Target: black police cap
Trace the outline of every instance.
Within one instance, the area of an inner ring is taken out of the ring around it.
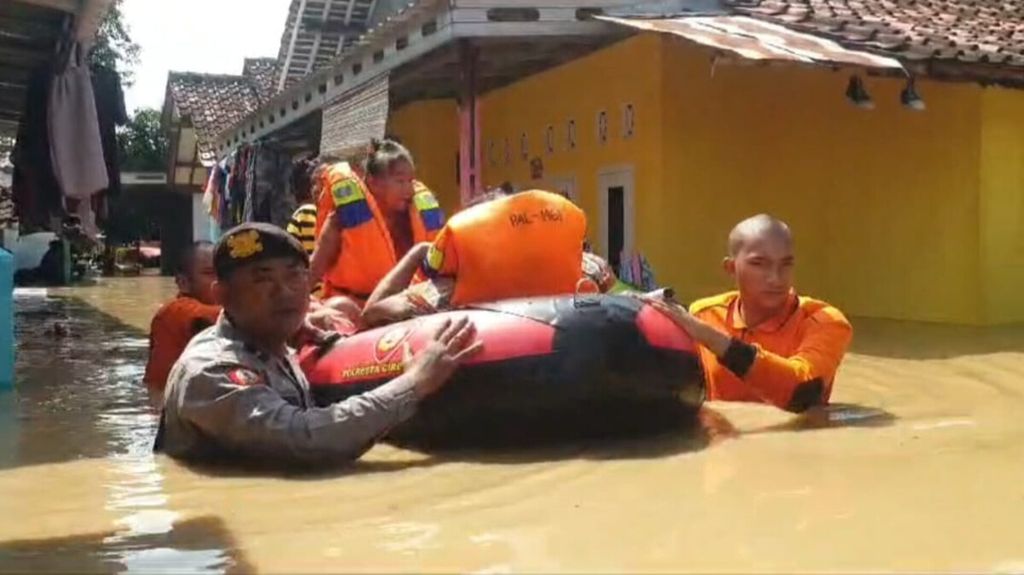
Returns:
[[[273,258],[293,258],[308,266],[309,262],[308,256],[300,243],[286,231],[274,225],[260,222],[252,222],[239,225],[226,232],[216,244],[214,252],[214,267],[218,278],[225,279],[235,270],[244,265]]]

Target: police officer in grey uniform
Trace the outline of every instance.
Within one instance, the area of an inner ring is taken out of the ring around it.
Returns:
[[[219,460],[240,456],[278,462],[322,463],[355,460],[393,427],[412,416],[420,400],[440,388],[463,360],[480,350],[473,325],[466,319],[447,323],[438,330],[430,344],[414,357],[407,357],[407,370],[395,379],[371,391],[322,408],[313,405],[308,382],[285,342],[300,329],[309,304],[309,259],[300,244],[285,231],[269,224],[245,223],[227,232],[215,247],[214,263],[217,279],[213,289],[225,309],[216,324],[195,337],[174,366],[169,377],[155,449],[175,457],[194,460]]]

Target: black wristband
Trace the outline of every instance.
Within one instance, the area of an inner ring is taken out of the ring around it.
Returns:
[[[752,366],[756,358],[757,352],[756,347],[734,338],[725,352],[719,359],[721,363],[738,377],[743,378]]]

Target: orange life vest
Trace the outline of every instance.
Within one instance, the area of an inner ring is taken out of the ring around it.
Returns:
[[[531,297],[574,293],[581,276],[583,245],[586,232],[586,216],[582,210],[561,195],[538,190],[531,190],[477,205],[453,216],[447,225],[447,249],[432,249],[428,254],[425,269],[442,270],[446,267],[438,259],[451,254],[457,261],[452,306],[519,297]]]
[[[397,263],[404,254],[397,254],[386,222],[373,196],[359,177],[345,163],[344,168],[330,169],[326,175],[330,187],[321,194],[328,197],[329,207],[318,212],[334,213],[341,225],[341,250],[339,259],[325,275],[325,295],[348,294],[365,301],[380,281]],[[444,215],[433,193],[417,180],[408,213],[415,243],[432,241],[444,224]]]
[[[332,184],[337,184],[349,178],[354,178],[362,184],[362,180],[346,161],[319,167],[314,174],[314,199],[317,206],[317,216],[315,228],[315,234],[318,239],[326,220],[333,212],[335,208],[334,200],[331,192]]]
[[[180,295],[162,306],[155,315],[151,323],[149,356],[144,375],[144,381],[151,390],[162,393],[172,367],[181,355],[192,338],[202,330],[216,323],[221,310],[220,306],[204,304],[190,296]]]

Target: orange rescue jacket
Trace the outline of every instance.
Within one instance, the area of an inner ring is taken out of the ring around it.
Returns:
[[[586,232],[586,217],[583,211],[561,195],[533,189],[474,206],[454,215],[428,252],[423,270],[428,277],[450,276],[455,278],[452,306],[519,297],[532,297],[574,293],[581,276],[584,240]]]
[[[701,347],[700,353],[708,384],[708,400],[741,401],[771,403],[783,409],[798,412],[813,406],[828,403],[834,378],[852,337],[851,325],[839,310],[822,301],[791,294],[785,312],[753,328],[746,326],[738,310],[739,295],[736,291],[692,302],[689,310],[691,314],[733,338],[733,343],[722,357],[717,357],[705,347]]]
[[[329,285],[329,294],[344,293],[365,300],[404,254],[397,254],[385,220],[373,196],[359,177],[345,164],[338,164],[326,173],[328,188],[322,192],[321,203],[331,202],[317,213],[334,213],[340,224],[342,245],[339,259],[328,271],[324,278]],[[420,182],[414,182],[415,190],[409,211],[414,243],[432,241],[444,224],[444,215],[433,193]]]
[[[361,179],[346,161],[318,167],[313,176],[314,198],[317,209],[317,217],[315,227],[315,234],[317,239],[327,219],[333,212],[335,208],[334,200],[331,193],[332,182],[337,183],[349,178],[356,178],[361,184]]]
[[[220,306],[204,304],[189,296],[180,295],[162,306],[155,315],[151,323],[149,350],[149,356],[144,375],[144,381],[151,390],[162,392],[172,367],[194,336],[216,322],[221,311]]]

